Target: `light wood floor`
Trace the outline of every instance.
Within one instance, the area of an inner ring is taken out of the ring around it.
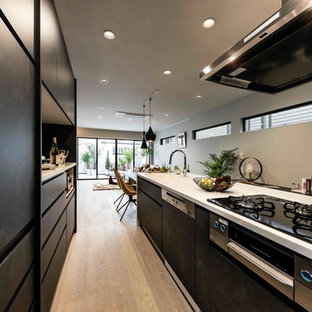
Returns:
[[[74,235],[63,269],[51,311],[53,312],[68,311],[98,312],[103,311],[128,311],[132,312],[139,311],[145,312],[156,311],[164,312],[185,311],[192,311],[156,254],[141,229],[136,226],[136,211],[135,206],[129,208],[122,222],[119,221],[119,217],[112,202],[119,196],[120,191],[92,191],[92,181],[78,181],[78,233]]]

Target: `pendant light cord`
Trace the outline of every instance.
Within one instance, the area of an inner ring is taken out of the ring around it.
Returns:
[[[143,106],[143,133],[145,130],[145,103]]]
[[[150,105],[150,117],[149,115],[150,121],[150,128],[151,126],[151,119],[152,115],[151,111],[152,99],[152,98],[149,99]]]

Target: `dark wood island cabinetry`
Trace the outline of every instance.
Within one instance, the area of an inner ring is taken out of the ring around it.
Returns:
[[[153,184],[153,179],[146,176],[138,176],[138,222],[150,240],[164,264],[189,303],[195,311],[212,312],[261,311],[278,311],[282,312],[297,311],[305,311],[292,300],[280,291],[236,259],[216,245],[212,239],[212,232],[211,227],[214,222],[213,215],[210,210],[192,202],[190,198],[185,199],[181,193],[175,192],[158,183]],[[168,181],[169,174],[163,180]],[[161,204],[158,202],[161,196]]]

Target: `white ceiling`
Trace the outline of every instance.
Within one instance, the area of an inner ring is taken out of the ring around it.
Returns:
[[[78,82],[78,126],[85,127],[122,130],[142,130],[142,120],[125,120],[113,117],[117,110],[137,112],[141,112],[143,103],[155,89],[160,88],[160,92],[153,99],[153,129],[159,130],[177,122],[196,115],[215,107],[250,94],[250,92],[198,80],[200,71],[281,7],[280,0],[146,0],[55,0],[56,5],[75,76]],[[215,27],[206,30],[200,25],[208,16],[216,19]],[[116,40],[108,40],[103,37],[103,31],[109,29],[116,33]],[[109,85],[101,85],[99,79],[109,79]],[[163,71],[168,69],[172,71],[172,75],[164,76]],[[203,95],[201,99],[194,99],[197,94]]]

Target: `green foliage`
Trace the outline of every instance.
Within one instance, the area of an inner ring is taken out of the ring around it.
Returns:
[[[167,162],[165,162],[161,164],[160,171],[161,173],[165,173],[169,171],[170,170],[170,166],[165,163]]]
[[[211,161],[205,161],[203,162],[199,161],[199,163],[206,167],[206,170],[204,170],[204,173],[213,178],[217,178],[222,176],[226,173],[230,173],[231,172],[235,169],[235,165],[237,161],[238,157],[238,155],[234,152],[239,148],[236,148],[232,150],[225,150],[221,152],[220,156],[217,156],[217,154],[209,154],[211,159]]]
[[[154,154],[153,153],[153,148],[150,143],[150,146],[146,149],[142,149],[142,156],[144,157],[150,155]]]
[[[88,151],[90,155],[90,158],[94,160],[95,160],[96,156],[96,150],[94,145],[92,144],[90,144],[86,147],[88,147]]]
[[[86,152],[81,155],[81,160],[84,162],[87,169],[90,169],[90,164],[91,156],[89,152]]]
[[[125,170],[126,160],[126,159],[119,157],[118,160],[118,170]]]
[[[125,158],[125,162],[129,165],[127,166],[130,166],[133,159],[133,149],[131,149],[124,151],[123,154]]]
[[[110,170],[111,164],[109,156],[109,151],[107,151],[107,156],[105,162],[105,168],[108,170]]]

